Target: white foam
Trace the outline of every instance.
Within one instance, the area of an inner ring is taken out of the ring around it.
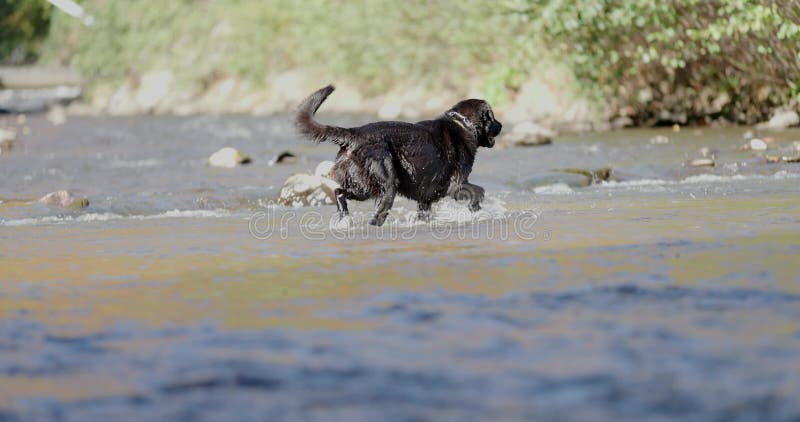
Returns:
[[[553,184],[541,186],[534,188],[534,193],[538,194],[547,195],[562,195],[571,194],[575,192],[571,187],[564,183],[556,183]]]
[[[727,176],[712,174],[703,174],[691,176],[679,181],[671,181],[659,179],[645,179],[625,181],[619,182],[615,181],[611,181],[600,183],[599,186],[608,187],[627,187],[650,186],[659,186],[706,183],[719,183],[735,181],[758,180],[783,180],[800,178],[800,173],[789,172],[784,169],[770,176],[762,175],[743,175],[739,174]]]
[[[74,222],[102,222],[116,220],[143,220],[173,218],[216,218],[229,216],[230,212],[226,210],[178,210],[177,209],[158,214],[148,215],[123,215],[112,213],[89,213],[76,216],[49,216],[34,218],[25,218],[0,221],[0,226],[14,227],[23,226],[32,226],[54,224],[60,224]]]
[[[128,161],[124,160],[116,160],[111,162],[110,165],[111,168],[144,168],[155,167],[161,165],[162,163],[160,160],[153,158],[149,159]]]

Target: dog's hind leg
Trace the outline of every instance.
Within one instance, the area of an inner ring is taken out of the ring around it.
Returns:
[[[343,217],[349,215],[349,212],[346,199],[346,194],[347,194],[345,190],[337,187],[334,191],[336,202],[337,208],[339,212],[340,217]]]
[[[386,157],[379,161],[373,161],[370,165],[370,172],[380,187],[381,191],[376,203],[376,213],[370,222],[371,225],[382,226],[385,221],[392,206],[396,194],[397,186],[397,180],[392,162],[391,157]]]

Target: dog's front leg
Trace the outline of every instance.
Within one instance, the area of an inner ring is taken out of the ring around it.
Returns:
[[[340,218],[349,215],[349,212],[346,200],[346,191],[340,188],[336,188],[334,191],[336,201],[337,209],[338,209]]]
[[[480,204],[483,200],[485,195],[485,190],[481,187],[467,182],[465,182],[451,192],[451,197],[459,201],[469,201],[469,209],[473,212],[479,211],[481,208]]]
[[[472,212],[476,212],[481,209],[481,205],[479,205],[483,202],[485,195],[485,190],[481,187],[477,185],[472,184],[468,183],[464,183],[469,186],[469,187],[472,192],[472,198],[470,202],[470,206],[469,207]]]
[[[432,204],[430,202],[420,201],[418,204],[418,212],[417,217],[420,221],[424,221],[426,222],[430,221],[431,215],[431,208]]]

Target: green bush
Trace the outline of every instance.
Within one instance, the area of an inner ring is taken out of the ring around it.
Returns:
[[[39,43],[47,35],[50,23],[51,8],[45,0],[0,0],[0,63],[7,64],[19,64],[34,61],[37,56]]]
[[[50,57],[71,60],[91,81],[119,81],[129,73],[159,68],[172,69],[184,84],[202,85],[224,74],[235,74],[261,83],[265,76],[296,68],[312,69],[332,80],[353,82],[368,93],[379,92],[399,84],[464,86],[469,79],[478,78],[489,84],[498,99],[507,98],[507,90],[520,83],[522,71],[530,61],[527,27],[522,21],[498,8],[490,0],[465,0],[460,2],[416,0],[400,2],[392,0],[346,1],[314,0],[249,0],[229,1],[182,0],[158,2],[158,7],[142,7],[142,1],[86,0],[82,4],[96,19],[96,25],[87,29],[72,19],[60,17],[54,23],[53,40],[48,51]]]
[[[752,0],[667,0],[656,2],[645,0],[524,0],[524,7],[515,10],[529,19],[536,31],[541,33],[552,49],[562,52],[586,87],[611,99],[620,110],[624,105],[633,107],[627,112],[645,121],[696,119],[710,115],[748,123],[763,117],[774,107],[796,98],[800,90],[800,4],[795,0],[775,0],[768,2]]]

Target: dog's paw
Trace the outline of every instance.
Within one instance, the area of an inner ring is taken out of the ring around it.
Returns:
[[[431,221],[432,213],[429,211],[419,211],[417,214],[417,220],[423,222],[427,223]]]
[[[379,227],[383,225],[387,217],[387,213],[383,215],[376,215],[370,220],[369,224],[375,226]]]
[[[481,206],[479,202],[478,204],[477,202],[475,203],[471,203],[469,207],[469,210],[472,212],[477,212],[481,210]]]

